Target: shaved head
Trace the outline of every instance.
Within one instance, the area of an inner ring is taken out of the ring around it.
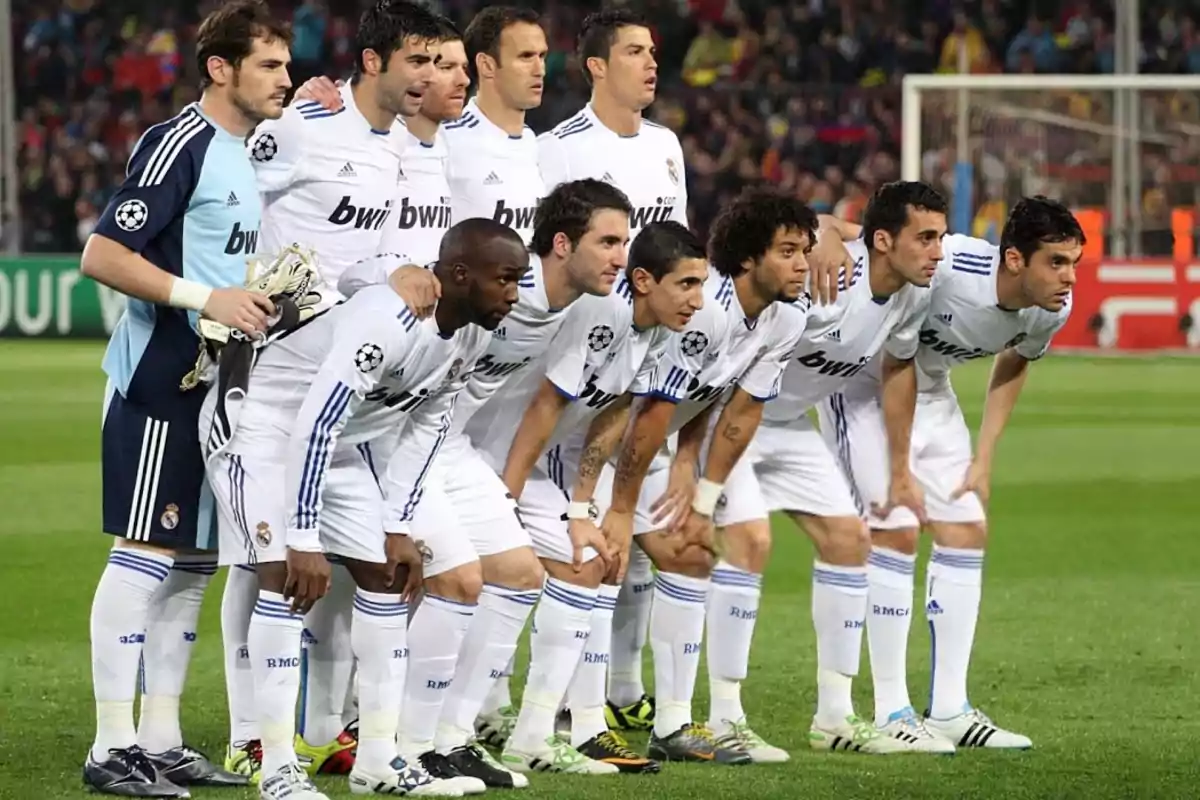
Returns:
[[[439,267],[450,268],[459,263],[471,270],[502,262],[513,262],[515,252],[525,253],[526,248],[520,236],[510,228],[488,218],[473,218],[462,221],[450,228],[442,239],[438,256]]]

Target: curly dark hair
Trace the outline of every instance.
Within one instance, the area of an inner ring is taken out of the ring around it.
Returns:
[[[378,0],[361,15],[355,38],[356,59],[351,79],[356,84],[364,73],[363,50],[372,50],[380,57],[385,71],[392,54],[403,47],[407,39],[414,38],[436,42],[442,39],[442,27],[437,15],[422,5],[406,0]]]
[[[1000,238],[1000,250],[1002,254],[1011,247],[1017,249],[1027,262],[1043,243],[1058,243],[1074,240],[1081,245],[1086,244],[1086,238],[1078,221],[1070,210],[1060,202],[1040,195],[1021,199],[1010,212]]]
[[[536,210],[530,250],[538,256],[545,257],[552,251],[554,238],[559,233],[565,233],[573,245],[577,244],[590,227],[594,213],[603,210],[616,210],[629,214],[633,210],[629,199],[621,190],[606,182],[589,178],[559,184],[540,202]]]
[[[880,186],[869,200],[863,214],[862,223],[864,241],[869,246],[873,243],[875,232],[882,230],[895,237],[907,223],[909,208],[944,214],[949,210],[946,198],[926,183],[914,181],[894,181]]]
[[[808,235],[811,242],[816,240],[817,214],[792,194],[769,185],[762,185],[747,189],[721,211],[711,225],[708,248],[710,264],[722,275],[736,277],[745,271],[744,262],[748,260],[758,261],[768,253],[779,230],[794,230]]]

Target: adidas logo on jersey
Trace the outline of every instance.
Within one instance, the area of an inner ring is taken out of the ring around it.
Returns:
[[[238,199],[235,193],[231,191],[229,195],[226,203],[227,207],[232,207],[240,205],[240,201]]]
[[[841,339],[841,333],[840,329],[836,329],[831,331],[825,335],[825,338],[840,343]]]
[[[486,186],[497,185],[504,183],[494,171],[489,173],[482,183]]]
[[[616,184],[614,179],[609,172],[605,172],[600,180],[607,182],[611,184]]]
[[[493,335],[495,339],[505,341],[507,337],[506,327],[500,326],[493,331]]]
[[[356,171],[350,162],[346,162],[345,164],[338,173],[338,177],[357,177]]]
[[[940,313],[935,315],[935,318],[939,321],[949,326],[952,322],[952,315],[949,313]]]

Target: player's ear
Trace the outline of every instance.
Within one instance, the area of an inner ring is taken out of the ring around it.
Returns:
[[[567,258],[573,253],[573,246],[569,237],[564,232],[557,232],[553,239],[553,252],[560,258]]]
[[[1003,264],[1005,269],[1014,274],[1020,271],[1025,264],[1025,260],[1021,253],[1014,247],[1007,247],[1003,254]]]
[[[476,72],[480,79],[486,77],[490,78],[494,76],[497,66],[496,60],[492,58],[489,54],[481,52],[476,55],[475,62]]]
[[[451,275],[452,279],[455,285],[464,286],[468,284],[470,280],[470,270],[467,265],[461,262],[457,262],[452,266]]]
[[[206,62],[206,68],[211,79],[216,86],[223,86],[229,83],[232,79],[233,67],[231,63],[221,57],[213,55],[209,57]]]
[[[373,49],[367,48],[362,51],[363,72],[368,75],[376,75],[382,71],[383,63],[382,59],[378,53]]]
[[[640,267],[634,267],[629,273],[630,281],[635,291],[641,294],[648,294],[653,288],[656,282],[651,273]]]
[[[587,58],[584,65],[584,69],[593,82],[599,78],[605,77],[607,63],[604,59],[595,56]]]
[[[872,244],[873,248],[881,252],[889,252],[893,242],[891,234],[884,230],[876,230],[873,239]]]

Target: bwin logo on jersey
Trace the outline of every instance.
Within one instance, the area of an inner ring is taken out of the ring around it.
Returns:
[[[511,208],[506,205],[504,200],[497,200],[492,220],[509,228],[528,228],[532,226],[536,209],[536,206]]]
[[[427,229],[448,229],[451,225],[451,210],[449,205],[416,205],[410,204],[408,198],[403,198],[398,211],[398,228],[403,229],[411,229],[416,228]]]
[[[527,357],[517,362],[507,362],[497,361],[492,354],[485,354],[478,361],[471,375],[479,375],[496,378],[509,375],[519,370],[531,362],[531,358]]]
[[[673,212],[675,197],[657,197],[655,206],[643,206],[634,208],[630,216],[630,227],[634,229],[640,229],[652,223],[669,221]]]
[[[384,208],[375,208],[352,205],[350,195],[344,195],[328,219],[330,223],[340,226],[353,225],[354,229],[380,230],[390,215],[392,203],[390,199],[386,201]]]
[[[235,223],[226,244],[224,251],[226,255],[235,255],[244,254],[251,255],[257,253],[257,244],[258,230],[242,230],[240,223]]]
[[[390,394],[386,388],[381,387],[373,390],[364,396],[364,400],[368,402],[378,402],[390,409],[396,409],[403,413],[409,413],[416,409],[430,397],[429,389],[421,389],[415,392],[404,391]]]
[[[861,356],[856,362],[847,362],[826,358],[825,350],[818,350],[801,356],[796,359],[798,363],[807,368],[818,370],[820,375],[831,375],[835,377],[850,377],[861,371],[870,359]]]
[[[919,338],[920,344],[930,347],[934,352],[955,360],[964,361],[976,359],[993,355],[992,352],[978,348],[970,348],[959,346],[941,339],[936,330],[930,329],[920,331]]]
[[[701,386],[698,379],[692,378],[689,384],[688,389],[687,400],[693,402],[708,402],[720,396],[728,386],[713,386],[711,385]]]
[[[595,409],[603,409],[613,402],[620,395],[603,391],[596,386],[596,375],[593,374],[588,380],[580,395],[580,400],[585,400],[588,408]]]

